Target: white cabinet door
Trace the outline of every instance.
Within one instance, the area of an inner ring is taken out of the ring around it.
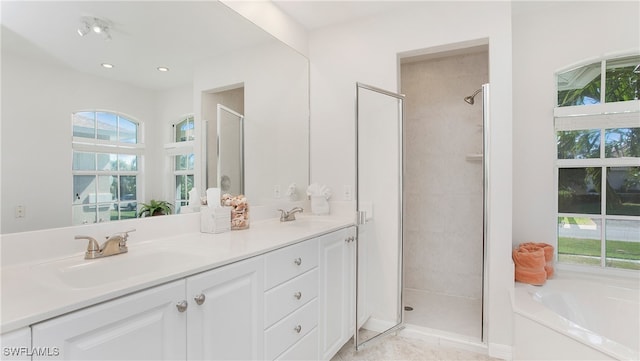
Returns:
[[[31,355],[33,351],[31,347],[31,331],[29,327],[27,327],[10,332],[0,335],[0,345],[2,352],[0,359],[5,361],[14,360],[31,360]],[[51,350],[43,350],[43,352],[48,351],[55,354],[58,350],[53,349]]]
[[[327,360],[331,359],[344,344],[353,334],[355,322],[354,310],[355,306],[355,245],[353,227],[326,235],[320,238],[320,310],[320,322],[319,326],[320,336],[320,359]]]
[[[33,348],[58,348],[60,355],[34,355],[33,360],[49,359],[54,360],[163,360],[184,359],[186,352],[186,314],[177,310],[176,303],[184,300],[185,294],[184,281],[181,280],[123,297],[78,311],[32,326]]]
[[[187,314],[187,341],[188,345],[187,360],[254,360],[263,358],[263,338],[264,261],[264,257],[257,257],[187,278],[187,295],[190,305]]]

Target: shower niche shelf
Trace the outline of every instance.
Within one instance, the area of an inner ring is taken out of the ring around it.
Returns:
[[[483,159],[483,154],[479,153],[475,154],[467,154],[466,156],[466,160],[472,162],[478,161],[482,161]]]

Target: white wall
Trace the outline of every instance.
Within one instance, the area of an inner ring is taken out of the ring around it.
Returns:
[[[232,85],[244,84],[245,170],[245,192],[251,205],[263,205],[274,200],[274,186],[279,185],[283,199],[289,183],[297,183],[301,198],[308,182],[308,121],[309,117],[308,66],[307,59],[279,42],[275,41],[266,45],[245,50],[209,61],[197,67],[194,77],[194,103],[196,126],[200,126],[203,108],[201,93],[227,88]],[[199,189],[203,194],[202,185]]]
[[[370,17],[362,21],[320,29],[311,33],[309,41],[311,66],[311,181],[326,184],[334,190],[341,190],[344,185],[354,186],[355,155],[354,150],[354,101],[355,83],[359,81],[394,91],[398,89],[398,73],[397,54],[410,51],[477,39],[489,39],[489,68],[491,87],[491,170],[490,199],[491,205],[489,251],[489,281],[488,340],[491,345],[511,345],[511,316],[508,292],[513,285],[513,275],[511,271],[511,171],[511,4],[506,2],[409,2],[400,10]]]
[[[574,2],[547,2],[542,4],[531,2],[516,2],[513,6],[513,110],[514,117],[513,134],[513,239],[514,245],[526,241],[544,242],[554,244],[557,224],[554,185],[554,170],[556,154],[556,141],[553,125],[553,109],[556,103],[555,72],[569,66],[588,60],[598,61],[600,57],[631,50],[640,51],[640,2],[589,1],[578,4]]]
[[[308,56],[308,40],[306,30],[274,4],[270,1],[251,1],[245,0],[241,1],[233,0],[219,0],[224,4],[267,32],[305,56]]]

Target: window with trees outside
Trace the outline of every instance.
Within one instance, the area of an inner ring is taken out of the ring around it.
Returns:
[[[74,225],[81,224],[112,221],[121,219],[136,218],[140,176],[139,171],[143,148],[139,140],[140,124],[132,118],[118,113],[105,111],[81,111],[73,114],[72,119],[73,136],[72,147],[73,151],[72,172],[73,182],[72,221]]]
[[[558,104],[554,111],[557,142],[557,249],[559,262],[606,268],[640,270],[640,100],[640,55],[629,56],[603,60],[557,74]]]
[[[175,210],[178,214],[182,206],[188,205],[188,194],[194,186],[194,168],[195,158],[193,148],[193,142],[195,138],[194,132],[195,128],[193,115],[187,115],[179,120],[176,124],[173,125],[174,135],[175,142],[182,145],[175,148],[177,150],[172,154],[173,162],[173,173],[175,181]]]

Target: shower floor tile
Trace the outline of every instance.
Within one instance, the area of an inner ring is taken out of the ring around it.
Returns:
[[[436,330],[467,336],[479,340],[481,339],[482,325],[482,303],[480,299],[476,299],[438,294],[414,289],[404,289],[404,305],[412,307],[413,311],[404,311],[404,318],[405,324],[409,324]]]

